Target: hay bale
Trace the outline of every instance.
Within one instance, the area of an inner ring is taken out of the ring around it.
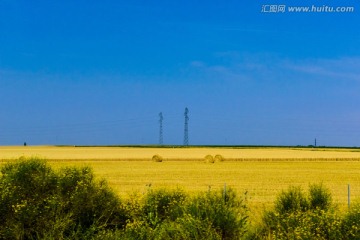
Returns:
[[[208,163],[214,163],[215,161],[213,157],[214,156],[208,155],[207,154],[204,158],[205,162]]]
[[[214,161],[217,162],[223,162],[225,159],[222,155],[218,154],[216,156],[215,154]]]
[[[154,162],[162,162],[163,160],[163,158],[159,155],[157,154],[153,156],[152,159]]]

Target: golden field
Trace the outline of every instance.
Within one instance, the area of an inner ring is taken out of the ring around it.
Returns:
[[[11,146],[10,147],[0,146],[0,159],[10,159],[17,158],[21,156],[36,156],[43,157],[50,160],[137,160],[144,160],[151,159],[152,155],[159,154],[164,158],[170,160],[199,160],[203,159],[205,155],[209,154],[214,155],[219,154],[223,155],[226,159],[233,160],[360,160],[360,149],[302,148],[278,148],[272,147],[266,148],[264,147],[240,148],[193,147],[187,148],[177,147],[173,148],[139,147],[74,147],[68,146],[64,147],[44,146],[27,147]]]
[[[189,148],[96,147],[59,147],[45,146],[31,147],[0,147],[0,159],[4,162],[11,161],[22,156],[36,156],[47,159],[51,165],[57,168],[65,166],[81,166],[88,165],[92,167],[99,178],[106,178],[113,189],[121,195],[126,195],[133,192],[145,192],[151,183],[151,188],[164,187],[180,187],[189,192],[200,191],[208,191],[209,187],[213,190],[223,188],[224,184],[233,188],[240,192],[248,192],[249,206],[266,206],[273,202],[277,194],[290,185],[300,185],[305,189],[312,183],[323,182],[331,191],[335,201],[342,207],[347,206],[347,185],[350,184],[352,201],[358,196],[360,197],[360,151],[356,149],[284,148],[213,148],[209,147]],[[220,154],[226,159],[224,162],[206,163],[202,160],[206,154],[216,155]],[[163,162],[152,162],[151,156],[158,154],[164,158]]]

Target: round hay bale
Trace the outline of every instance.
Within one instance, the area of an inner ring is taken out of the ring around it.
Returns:
[[[152,159],[154,162],[162,162],[163,160],[163,158],[159,155],[157,154],[153,156]]]
[[[213,157],[214,156],[208,155],[207,154],[204,158],[205,162],[208,163],[214,163],[215,161]]]
[[[218,154],[216,156],[215,154],[214,161],[217,162],[223,162],[225,159],[222,155]]]

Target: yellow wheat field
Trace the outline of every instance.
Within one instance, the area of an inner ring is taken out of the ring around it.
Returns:
[[[0,159],[8,159],[17,158],[21,156],[37,156],[49,159],[66,160],[141,160],[151,159],[152,155],[159,154],[164,158],[170,160],[198,160],[203,159],[205,155],[212,154],[210,155],[222,154],[226,159],[233,160],[322,160],[360,160],[360,149],[349,149],[299,148],[225,148],[205,147],[183,148],[172,148],[128,147],[61,147],[47,146],[25,147],[9,147],[0,147]]]
[[[347,187],[350,183],[352,201],[360,197],[360,150],[352,149],[263,148],[240,148],[236,149],[226,148],[141,148],[119,147],[59,147],[43,146],[41,147],[0,147],[0,158],[5,162],[24,156],[36,156],[48,159],[49,163],[56,168],[67,166],[81,166],[88,165],[92,167],[99,178],[105,178],[116,192],[124,196],[133,192],[144,193],[149,187],[154,188],[164,187],[171,188],[179,187],[189,192],[215,190],[225,186],[234,188],[239,192],[248,192],[249,205],[258,207],[267,206],[273,202],[279,192],[291,185],[300,185],[306,190],[309,184],[321,182],[331,190],[334,199],[342,208],[347,206]],[[220,154],[226,159],[222,162],[206,163],[202,159],[209,154],[213,155]],[[158,154],[164,158],[164,162],[157,162],[151,161],[151,156]]]

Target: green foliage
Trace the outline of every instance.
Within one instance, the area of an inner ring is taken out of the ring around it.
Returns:
[[[308,206],[308,202],[305,195],[300,187],[291,186],[287,191],[283,191],[279,194],[275,203],[275,211],[279,213],[280,214],[289,213],[287,212],[303,211],[307,210]]]
[[[160,223],[167,219],[173,221],[175,220],[183,214],[183,210],[182,207],[185,203],[186,197],[185,193],[181,189],[173,190],[160,189],[158,190],[150,190],[145,198],[145,202],[143,208],[143,214],[146,218],[146,220],[151,226],[155,226]]]
[[[30,159],[27,161],[18,162],[13,164],[7,164],[1,169],[0,186],[0,223],[0,238],[5,239],[28,238],[33,238],[37,236],[38,232],[44,229],[45,231],[51,228],[55,221],[56,211],[60,206],[59,201],[59,196],[56,195],[57,191],[57,178],[53,171],[46,165],[45,161],[41,160]]]
[[[146,221],[138,219],[134,219],[131,223],[130,221],[126,226],[126,229],[122,232],[121,233],[121,237],[119,238],[113,238],[115,239],[134,240],[141,240],[154,239],[154,230]]]
[[[71,213],[72,218],[76,220],[76,228],[87,229],[94,225],[102,228],[113,228],[124,227],[125,224],[128,217],[125,215],[125,211],[120,208],[120,201],[113,191],[108,186],[105,180],[97,181],[94,180],[94,175],[91,169],[87,167],[81,169],[73,168],[66,168],[59,172],[59,183],[63,206],[63,211]]]
[[[176,221],[167,221],[157,227],[154,232],[155,239],[164,240],[173,239],[177,240],[192,239],[220,240],[221,237],[212,226],[207,223],[195,218],[188,214],[187,214],[182,217],[177,219]]]
[[[314,184],[310,185],[309,190],[309,195],[308,199],[309,203],[309,207],[312,209],[317,209],[326,210],[330,209],[330,208],[332,204],[332,197],[329,189],[325,188],[322,183],[318,184]]]
[[[250,239],[360,239],[360,204],[354,204],[346,214],[339,215],[332,203],[331,192],[321,184],[310,184],[308,194],[304,193],[300,187],[290,187],[279,194],[275,202],[273,210],[265,212],[261,223],[253,232],[249,232],[248,215],[246,204],[246,198],[241,198],[231,189],[216,191],[210,191],[190,196],[181,190],[151,189],[145,194],[135,194],[124,200],[120,200],[108,186],[104,180],[97,181],[90,167],[76,168],[64,168],[58,171],[51,169],[44,160],[23,157],[17,161],[3,165],[1,169],[0,182],[0,239],[81,239],[108,240],[123,239],[127,240],[206,239],[214,240],[227,239],[242,239],[246,237]]]
[[[235,193],[230,188],[225,196],[220,192],[209,192],[190,198],[181,190],[151,189],[144,195],[134,195],[122,202],[109,188],[105,181],[96,181],[93,172],[89,167],[77,168],[64,168],[56,172],[50,168],[44,160],[23,158],[15,162],[4,165],[1,170],[0,183],[0,239],[236,239],[245,233],[247,217],[243,201],[238,199]]]
[[[342,228],[342,234],[343,232],[344,239],[360,239],[360,203],[355,203],[344,217],[341,228]]]
[[[160,189],[156,190],[151,190],[142,198],[143,206],[136,201],[135,214],[135,218],[128,222],[125,231],[121,234],[121,239],[220,239],[238,239],[246,233],[247,211],[243,200],[238,198],[233,190],[229,188],[225,197],[222,191],[204,193],[196,195],[190,198],[181,190],[173,190]],[[139,206],[142,210],[139,212]]]
[[[342,218],[338,215],[336,213],[332,204],[330,191],[321,184],[309,185],[309,193],[307,197],[303,192],[300,187],[294,187],[292,186],[286,191],[281,192],[277,198],[274,210],[265,212],[260,230],[256,237],[252,236],[253,239],[262,239],[266,237],[270,239],[343,239],[343,234],[341,230],[342,222]]]
[[[333,212],[317,209],[312,211],[300,211],[298,210],[281,214],[277,212],[267,212],[264,217],[263,223],[265,228],[260,239],[264,236],[271,236],[271,239],[337,239],[341,239],[341,233],[340,229],[341,223],[341,218]]]
[[[63,169],[58,173],[54,171],[47,165],[45,161],[36,158],[22,159],[13,163],[9,163],[2,167],[0,181],[0,239],[51,239],[74,238],[81,236],[92,235],[102,229],[111,229],[123,227],[127,218],[116,195],[109,189],[105,181],[98,182],[94,180],[94,176],[90,168],[74,169],[76,168],[67,168]]]
[[[225,197],[223,191],[215,192],[209,192],[200,194],[189,201],[187,208],[188,213],[201,221],[209,224],[220,235],[222,239],[235,239],[239,238],[245,234],[247,226],[247,221],[248,217],[247,213],[247,209],[243,199],[238,198],[235,192],[231,188],[227,190]]]
[[[177,189],[175,190],[160,189],[156,190],[149,190],[147,194],[139,201],[139,196],[135,197],[131,197],[129,201],[130,205],[136,205],[128,210],[134,213],[133,218],[129,220],[124,231],[122,233],[120,239],[237,239],[245,233],[247,220],[246,207],[243,201],[236,196],[235,192],[230,189],[227,192],[225,197],[222,192],[212,192],[199,194],[190,198],[181,190]]]
[[[278,213],[282,214],[290,212],[301,211],[314,210],[318,209],[323,210],[327,210],[331,207],[332,203],[332,199],[330,191],[321,184],[313,184],[309,186],[309,192],[308,196],[305,195],[300,187],[290,186],[287,191],[283,191],[279,194],[275,203],[275,209]]]

